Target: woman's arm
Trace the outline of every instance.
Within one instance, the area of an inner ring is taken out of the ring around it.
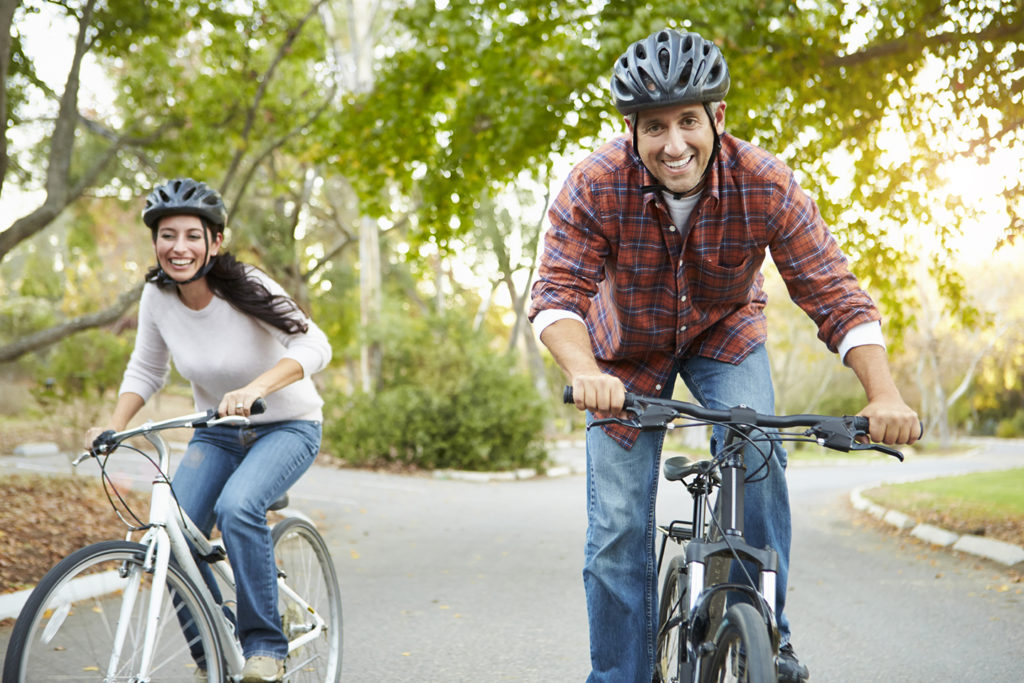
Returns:
[[[244,387],[228,392],[223,396],[218,407],[218,413],[222,415],[241,415],[248,416],[252,405],[257,399],[262,398],[303,378],[304,374],[302,365],[294,359],[285,357],[280,360],[271,368],[257,377]]]

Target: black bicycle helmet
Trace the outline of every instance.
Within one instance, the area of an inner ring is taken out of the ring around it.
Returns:
[[[168,215],[182,214],[198,216],[214,230],[223,230],[226,223],[227,210],[219,193],[205,184],[189,178],[178,178],[156,187],[147,198],[142,214],[143,221],[151,229],[156,229],[159,219]]]
[[[716,102],[724,100],[730,88],[730,76],[724,57],[717,46],[696,33],[683,33],[666,28],[632,44],[615,63],[611,83],[611,89],[615,106],[622,115],[634,114],[643,110],[673,105]]]

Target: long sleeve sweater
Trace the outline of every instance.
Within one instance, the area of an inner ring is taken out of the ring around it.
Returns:
[[[196,410],[216,408],[224,394],[244,386],[284,358],[294,359],[303,369],[302,379],[265,397],[268,407],[266,413],[250,416],[253,424],[298,419],[322,421],[322,401],[310,377],[326,366],[331,359],[331,348],[325,333],[308,318],[308,332],[289,334],[238,310],[216,295],[203,310],[191,310],[179,298],[175,288],[161,289],[150,282],[144,288],[140,301],[138,330],[134,349],[123,377],[120,393],[132,392],[147,400],[165,384],[172,359],[179,373],[191,382]],[[285,295],[283,288],[254,267],[248,275],[261,281],[271,293]]]

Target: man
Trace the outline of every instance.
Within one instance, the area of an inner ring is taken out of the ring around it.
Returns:
[[[669,397],[678,374],[699,402],[715,409],[744,404],[760,412],[773,413],[774,397],[766,349],[765,295],[759,270],[768,249],[794,300],[817,323],[820,339],[852,368],[866,392],[871,439],[889,444],[912,444],[918,437],[918,418],[903,400],[889,373],[877,308],[856,281],[811,199],[799,188],[790,169],[769,153],[725,133],[725,99],[731,79],[719,47],[695,34],[665,29],[631,45],[614,65],[611,87],[615,107],[624,115],[629,134],[609,141],[574,168],[549,212],[550,225],[532,297],[531,321],[572,385],[576,406],[599,416],[620,413],[625,391]],[[593,682],[652,681],[657,623],[654,507],[663,435],[614,425],[587,431],[588,519],[584,573],[589,618]],[[784,449],[774,445],[769,477],[745,485],[745,534],[754,547],[769,545],[779,553],[777,605],[781,642],[779,680],[806,681],[809,671],[797,661],[784,612],[791,532]],[[712,450],[724,434],[713,433]]]

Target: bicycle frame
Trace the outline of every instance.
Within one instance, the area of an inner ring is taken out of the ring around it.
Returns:
[[[235,586],[234,577],[222,544],[208,540],[186,513],[177,506],[167,474],[170,469],[170,452],[158,430],[177,427],[190,427],[210,421],[210,414],[203,412],[156,423],[148,422],[138,428],[118,434],[119,442],[141,434],[152,444],[158,455],[159,473],[153,481],[147,530],[140,541],[147,548],[142,570],[152,574],[154,585],[163,585],[172,558],[191,581],[206,604],[219,607],[212,610],[217,638],[221,643],[227,672],[241,672],[244,665],[244,655],[231,623],[202,576],[191,551],[190,543],[200,557],[206,558],[218,579],[233,593]],[[154,649],[164,595],[162,591],[153,590],[148,608],[138,681],[150,681]],[[108,667],[108,675],[117,670],[127,633],[129,614],[133,611],[141,578],[140,574],[125,590],[117,626],[114,645]],[[285,577],[278,574],[278,591],[314,618],[313,626],[305,633],[293,640],[289,633],[289,653],[319,637],[327,625],[323,617],[286,584]],[[218,419],[218,424],[245,424],[247,419],[235,416]],[[125,540],[130,540],[130,531]]]
[[[720,518],[708,522],[705,502],[715,486],[708,482],[699,487],[694,498],[694,536],[687,544],[685,554],[689,583],[687,595],[689,599],[688,612],[691,626],[687,640],[688,657],[694,664],[696,677],[699,681],[702,660],[701,644],[708,638],[714,599],[729,593],[742,593],[748,596],[763,618],[768,629],[773,652],[777,651],[779,639],[775,598],[778,564],[778,554],[770,548],[758,549],[748,544],[743,537],[743,518],[744,484],[746,469],[742,449],[734,446],[751,431],[740,429],[727,435],[724,452],[728,454],[719,467],[722,482],[718,487],[718,507],[721,511]],[[757,590],[747,584],[719,583],[705,586],[707,565],[716,556],[731,560],[737,558],[750,562],[758,569],[759,579]],[[710,524],[717,524],[723,539],[716,541],[706,540]],[[710,479],[712,475],[710,471],[702,475]]]

